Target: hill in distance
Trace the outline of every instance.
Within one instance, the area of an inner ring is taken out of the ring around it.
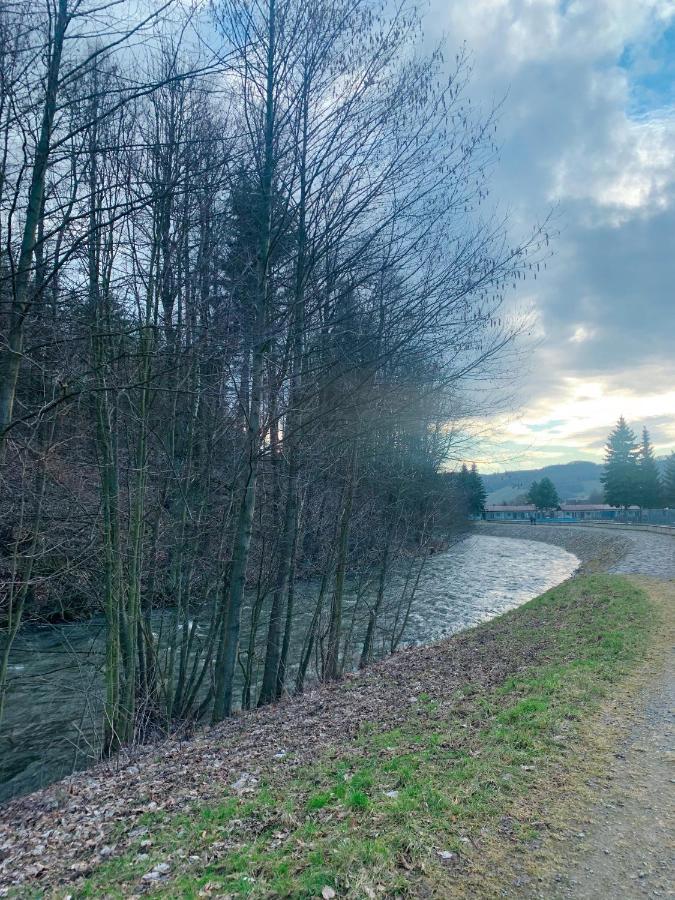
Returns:
[[[604,465],[587,461],[574,461],[569,463],[552,465],[537,469],[515,470],[502,473],[482,474],[487,496],[487,503],[493,505],[512,502],[521,495],[527,493],[533,481],[538,481],[545,477],[551,478],[563,503],[567,502],[590,499],[594,494],[602,493],[603,486],[600,480]],[[656,459],[658,467],[663,471],[667,457],[661,457]]]
[[[603,491],[600,479],[603,469],[603,465],[587,461],[575,461],[564,464],[552,465],[537,469],[518,470],[501,473],[490,473],[482,476],[487,494],[487,503],[492,504],[509,503],[528,491],[533,481],[538,481],[545,477],[551,478],[562,501],[585,500],[595,493]]]

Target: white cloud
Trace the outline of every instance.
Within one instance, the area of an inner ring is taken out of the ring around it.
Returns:
[[[583,343],[589,340],[594,335],[594,330],[586,327],[582,324],[576,326],[572,334],[568,340],[572,343]]]
[[[604,440],[622,414],[639,434],[643,424],[651,428],[657,453],[666,454],[675,449],[675,388],[636,392],[625,389],[603,380],[591,381],[566,377],[548,396],[537,398],[523,409],[517,418],[500,417],[492,423],[492,429],[483,454],[483,466],[487,469],[500,468],[535,467],[555,461],[568,461],[581,458],[601,461]]]
[[[675,182],[675,115],[635,120],[624,114],[616,114],[606,129],[603,143],[589,149],[586,140],[573,142],[561,153],[560,158],[553,168],[553,183],[548,197],[555,201],[588,201],[590,205],[585,217],[587,222],[598,224],[605,220],[617,227],[637,212],[653,215],[672,205]]]

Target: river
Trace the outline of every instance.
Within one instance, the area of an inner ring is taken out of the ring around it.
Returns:
[[[89,764],[96,756],[101,717],[101,670],[105,622],[96,617],[86,622],[54,626],[26,627],[17,638],[11,656],[9,693],[0,738],[0,801],[34,790]],[[424,568],[409,618],[404,644],[419,644],[442,638],[508,611],[569,577],[578,565],[578,558],[558,547],[533,541],[473,534],[443,552],[431,557]],[[311,580],[296,587],[296,608],[312,608],[318,585]],[[393,576],[389,581],[386,594],[392,602],[400,595],[403,577]],[[364,621],[357,615],[354,627],[354,648],[358,647]],[[170,619],[170,612],[159,612],[153,626],[162,629]],[[300,616],[298,634],[303,629]]]

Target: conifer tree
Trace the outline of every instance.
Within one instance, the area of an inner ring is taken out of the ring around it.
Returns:
[[[554,484],[549,477],[545,477],[539,482],[533,482],[528,493],[527,498],[538,510],[553,509],[558,507],[561,502]]]
[[[638,502],[639,494],[638,446],[634,432],[627,424],[622,415],[614,429],[609,436],[605,451],[605,459],[604,470],[601,480],[604,486],[605,501],[612,506],[626,508]]]
[[[661,487],[658,470],[648,431],[644,426],[642,434],[642,441],[638,452],[639,504],[643,509],[652,509],[661,507]]]
[[[663,490],[662,497],[664,505],[669,508],[675,508],[675,452],[672,452],[666,462],[663,480]]]
[[[466,514],[476,516],[482,515],[485,509],[485,502],[487,498],[487,494],[482,479],[479,474],[475,463],[473,463],[470,470],[466,464],[463,464],[458,476],[459,488],[463,501]]]
[[[473,463],[470,471],[468,475],[469,497],[469,512],[474,515],[482,515],[485,510],[485,506],[487,495],[483,481],[477,469],[476,463]]]
[[[466,463],[463,463],[457,477],[459,492],[463,505],[466,516],[470,514],[471,499],[470,498],[470,486],[469,482],[470,474]]]

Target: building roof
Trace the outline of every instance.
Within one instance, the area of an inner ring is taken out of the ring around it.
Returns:
[[[561,509],[564,511],[603,511],[614,510],[616,508],[608,504],[561,504]]]
[[[560,510],[564,512],[581,511],[607,511],[616,510],[617,508],[608,504],[560,504]],[[486,511],[493,512],[501,511],[508,512],[534,512],[537,508],[533,505],[508,505],[494,504],[485,506]],[[638,509],[638,507],[633,505],[628,509]]]
[[[569,503],[567,504],[561,504],[561,509],[564,511],[572,511],[576,510],[587,511],[607,511],[620,509],[609,504],[583,504]],[[637,510],[640,508],[636,505],[630,505],[628,508],[632,510]]]
[[[486,505],[486,511],[525,512],[534,512],[536,508],[534,505]]]

